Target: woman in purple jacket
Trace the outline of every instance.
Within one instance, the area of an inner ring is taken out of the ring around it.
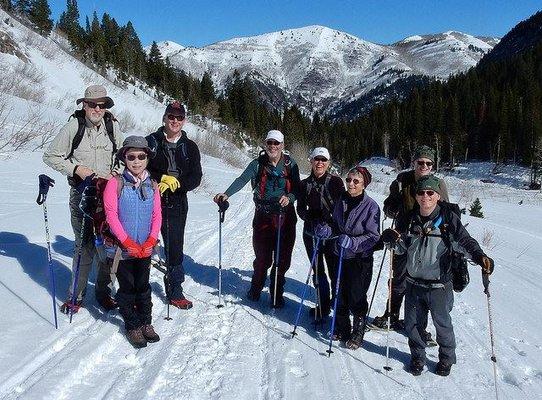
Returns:
[[[380,222],[380,209],[376,202],[366,194],[364,190],[371,181],[371,175],[365,167],[357,166],[349,171],[346,179],[347,191],[340,201],[336,203],[333,214],[334,230],[338,235],[335,250],[337,264],[341,248],[343,249],[343,260],[336,318],[336,328],[333,334],[336,340],[345,341],[348,348],[355,350],[360,347],[364,328],[363,323],[368,309],[367,294],[372,277],[373,263],[373,248],[380,236],[379,230]],[[350,312],[353,316],[353,327],[350,321]]]

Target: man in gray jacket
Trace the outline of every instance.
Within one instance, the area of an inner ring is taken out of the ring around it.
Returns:
[[[439,179],[433,176],[427,176],[418,180],[416,188],[416,198],[417,206],[410,212],[406,232],[400,232],[387,228],[382,235],[383,243],[396,244],[396,252],[400,254],[406,253],[405,329],[408,336],[411,355],[410,372],[414,375],[421,375],[426,361],[425,347],[426,343],[422,335],[427,324],[428,312],[430,312],[437,333],[436,340],[439,346],[439,360],[434,373],[446,377],[450,372],[451,366],[456,363],[456,342],[450,314],[454,301],[451,262],[451,246],[459,248],[470,256],[472,260],[481,266],[484,274],[492,274],[494,267],[494,261],[485,255],[476,240],[471,237],[456,214],[444,203],[439,204],[441,188]]]
[[[91,224],[85,224],[88,229],[81,244],[81,231],[83,223],[83,215],[79,207],[82,195],[77,189],[94,179],[101,178],[109,179],[112,175],[117,173],[115,165],[115,152],[122,146],[123,136],[117,121],[108,110],[114,105],[113,100],[108,96],[105,88],[100,85],[91,85],[85,91],[84,97],[77,100],[76,104],[83,103],[82,109],[76,111],[62,128],[43,155],[43,160],[47,165],[66,176],[71,187],[69,203],[72,227],[75,237],[74,255],[78,254],[81,246],[81,257],[76,288],[77,299],[71,312],[78,312],[86,292],[88,277],[97,250],[91,232]],[[111,289],[109,285],[111,281],[108,265],[97,256],[98,274],[95,287],[96,298],[100,305],[107,310],[115,308],[117,304],[111,297]],[[72,281],[68,290],[68,299],[61,307],[62,312],[69,313],[71,306],[71,300],[74,276],[78,257],[74,256],[72,264]]]

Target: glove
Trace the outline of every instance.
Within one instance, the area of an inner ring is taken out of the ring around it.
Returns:
[[[395,243],[399,240],[400,236],[399,232],[393,229],[389,228],[383,231],[381,237],[382,241],[386,244],[390,244]]]
[[[160,183],[158,185],[161,194],[162,194],[167,190],[169,189],[172,193],[176,191],[180,186],[180,182],[175,177],[168,175],[162,175]]]
[[[341,234],[338,238],[338,240],[337,242],[340,247],[346,250],[352,248],[353,244],[353,241],[351,237],[345,234]]]
[[[139,258],[144,258],[152,256],[153,251],[155,246],[157,242],[157,239],[150,236],[149,236],[144,243],[140,246],[141,250],[139,254]]]
[[[494,269],[494,260],[491,258],[484,255],[479,258],[478,263],[482,268],[482,272],[485,274],[490,275],[493,273]]]
[[[46,200],[47,195],[50,187],[54,187],[55,181],[55,180],[51,178],[44,174],[40,174],[39,177],[39,193],[38,197],[36,201],[38,205],[39,205],[43,204]]]
[[[121,244],[122,247],[127,251],[129,256],[132,257],[136,258],[140,258],[141,246],[135,242],[129,237],[127,237]]]
[[[332,234],[332,232],[331,228],[327,223],[323,222],[318,224],[317,224],[314,230],[314,232],[315,236],[321,239],[325,239],[329,238]]]

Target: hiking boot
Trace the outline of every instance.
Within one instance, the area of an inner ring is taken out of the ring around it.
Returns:
[[[256,302],[259,301],[260,297],[260,292],[250,289],[247,293],[246,297],[247,297],[248,300]]]
[[[137,329],[128,330],[126,333],[127,338],[134,348],[142,348],[147,346],[147,341],[144,336],[141,328],[135,328]]]
[[[158,342],[160,339],[159,335],[155,332],[153,326],[149,324],[150,325],[144,325],[141,327],[141,331],[143,335],[147,342],[151,343]]]
[[[388,314],[386,313],[381,316],[375,317],[370,325],[374,328],[383,330],[387,329],[388,325]],[[390,317],[390,329],[397,331],[404,330],[404,321],[400,320],[396,314],[392,314]]]
[[[427,331],[423,331],[421,334],[421,338],[425,341],[427,347],[433,347],[438,345],[436,342],[432,337],[431,333]]]
[[[452,364],[448,362],[440,360],[437,364],[436,367],[435,372],[437,375],[444,376],[448,376],[450,373]]]
[[[331,336],[332,341],[336,341],[347,342],[350,338],[351,334],[350,333],[345,331],[341,331],[335,330],[333,334]]]
[[[276,302],[274,302],[274,298],[272,296],[270,305],[271,307],[276,309],[280,309],[284,308],[285,304],[285,302],[283,296],[277,296],[276,298]]]
[[[106,311],[110,311],[119,307],[117,301],[110,296],[109,295],[101,298],[97,298],[97,301],[102,308]]]
[[[170,300],[170,304],[177,308],[186,310],[191,308],[193,307],[193,303],[187,299],[185,298],[180,299]]]
[[[417,376],[421,375],[422,372],[424,368],[425,364],[424,360],[415,358],[414,357],[411,361],[409,368],[409,371],[412,375]]]
[[[67,299],[62,305],[61,304],[60,311],[65,314],[70,314],[70,309],[72,313],[73,314],[77,313],[82,306],[83,306],[82,301],[83,300],[77,300],[73,306],[72,305],[71,299]]]
[[[364,332],[364,318],[355,315],[353,322],[353,329],[352,334],[350,338],[346,343],[346,347],[352,350],[357,350],[361,345],[363,340]]]

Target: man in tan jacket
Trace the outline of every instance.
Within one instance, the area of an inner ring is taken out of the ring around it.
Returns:
[[[93,239],[91,223],[86,223],[86,232],[82,236],[83,214],[79,208],[82,193],[76,189],[81,187],[83,182],[98,178],[108,179],[117,172],[115,162],[115,152],[122,146],[123,136],[117,121],[108,110],[114,105],[113,100],[108,96],[105,88],[100,85],[93,85],[86,88],[84,97],[77,100],[76,104],[84,103],[82,109],[76,111],[62,128],[43,155],[43,160],[47,165],[66,176],[71,187],[69,203],[72,227],[75,237],[74,257],[72,263],[72,280],[68,292],[68,298],[61,308],[61,312],[68,313],[71,308],[73,313],[77,312],[81,306],[86,292],[88,277],[96,251],[95,243]],[[114,309],[118,305],[111,297],[109,266],[97,256],[98,274],[95,287],[96,298],[100,305],[107,310]],[[77,265],[77,256],[81,246],[81,255],[76,290],[77,299],[72,309],[71,300],[74,276]]]

